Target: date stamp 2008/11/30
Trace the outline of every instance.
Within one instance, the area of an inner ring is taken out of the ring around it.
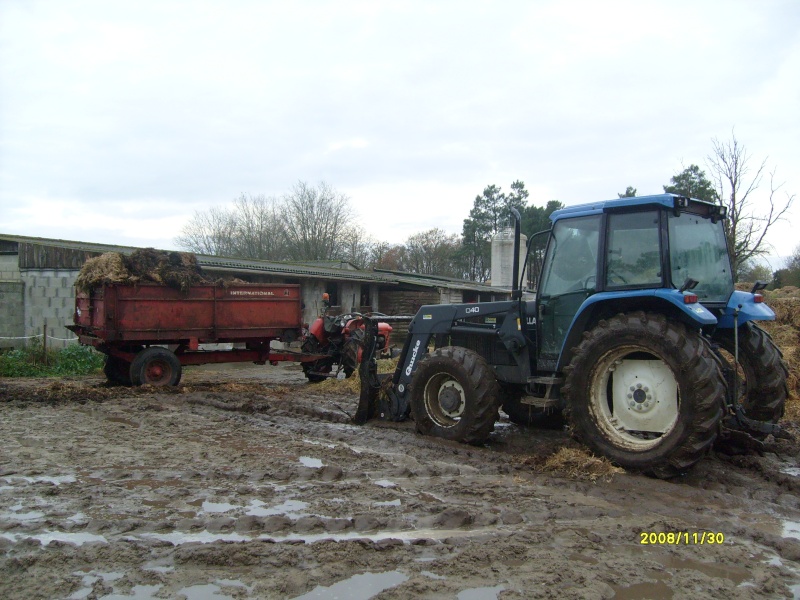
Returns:
[[[706,545],[723,544],[725,540],[724,534],[720,532],[696,531],[697,532],[678,531],[674,532],[639,532],[640,539],[639,543],[645,545]]]

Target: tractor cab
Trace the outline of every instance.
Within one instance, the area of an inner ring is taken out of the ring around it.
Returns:
[[[536,304],[536,334],[539,338],[537,364],[539,370],[556,370],[569,357],[562,353],[571,344],[570,332],[584,329],[574,327],[579,321],[596,320],[599,313],[620,312],[635,304],[638,309],[663,305],[681,320],[684,307],[671,308],[668,304],[700,304],[693,315],[725,307],[733,291],[733,278],[723,225],[725,207],[669,194],[599,202],[571,207],[554,212],[551,217],[553,224],[544,260]]]

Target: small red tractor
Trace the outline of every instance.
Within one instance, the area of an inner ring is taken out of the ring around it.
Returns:
[[[303,363],[302,368],[309,382],[316,383],[332,377],[350,377],[361,362],[365,326],[364,318],[386,316],[379,313],[371,313],[367,315],[357,312],[353,312],[335,316],[322,314],[310,325],[309,330],[303,341],[302,348],[303,353],[314,354],[325,354],[325,358]],[[380,322],[375,340],[375,353],[381,358],[390,358],[395,355],[390,347],[390,335],[393,329],[388,323]],[[323,294],[323,306],[328,307],[327,294]]]

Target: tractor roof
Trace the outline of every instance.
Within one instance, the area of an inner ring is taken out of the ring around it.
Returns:
[[[649,206],[662,206],[668,208],[690,208],[701,209],[697,212],[710,213],[718,205],[695,199],[691,199],[670,193],[656,195],[621,198],[571,206],[553,212],[550,217],[553,223],[562,218],[593,215],[605,212],[629,208]]]

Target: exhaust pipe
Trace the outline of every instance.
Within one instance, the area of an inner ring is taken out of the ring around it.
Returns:
[[[519,284],[519,260],[521,229],[521,216],[517,209],[511,207],[510,209],[515,219],[514,247],[512,292],[511,299],[514,300],[520,300],[522,297],[522,293]]]

